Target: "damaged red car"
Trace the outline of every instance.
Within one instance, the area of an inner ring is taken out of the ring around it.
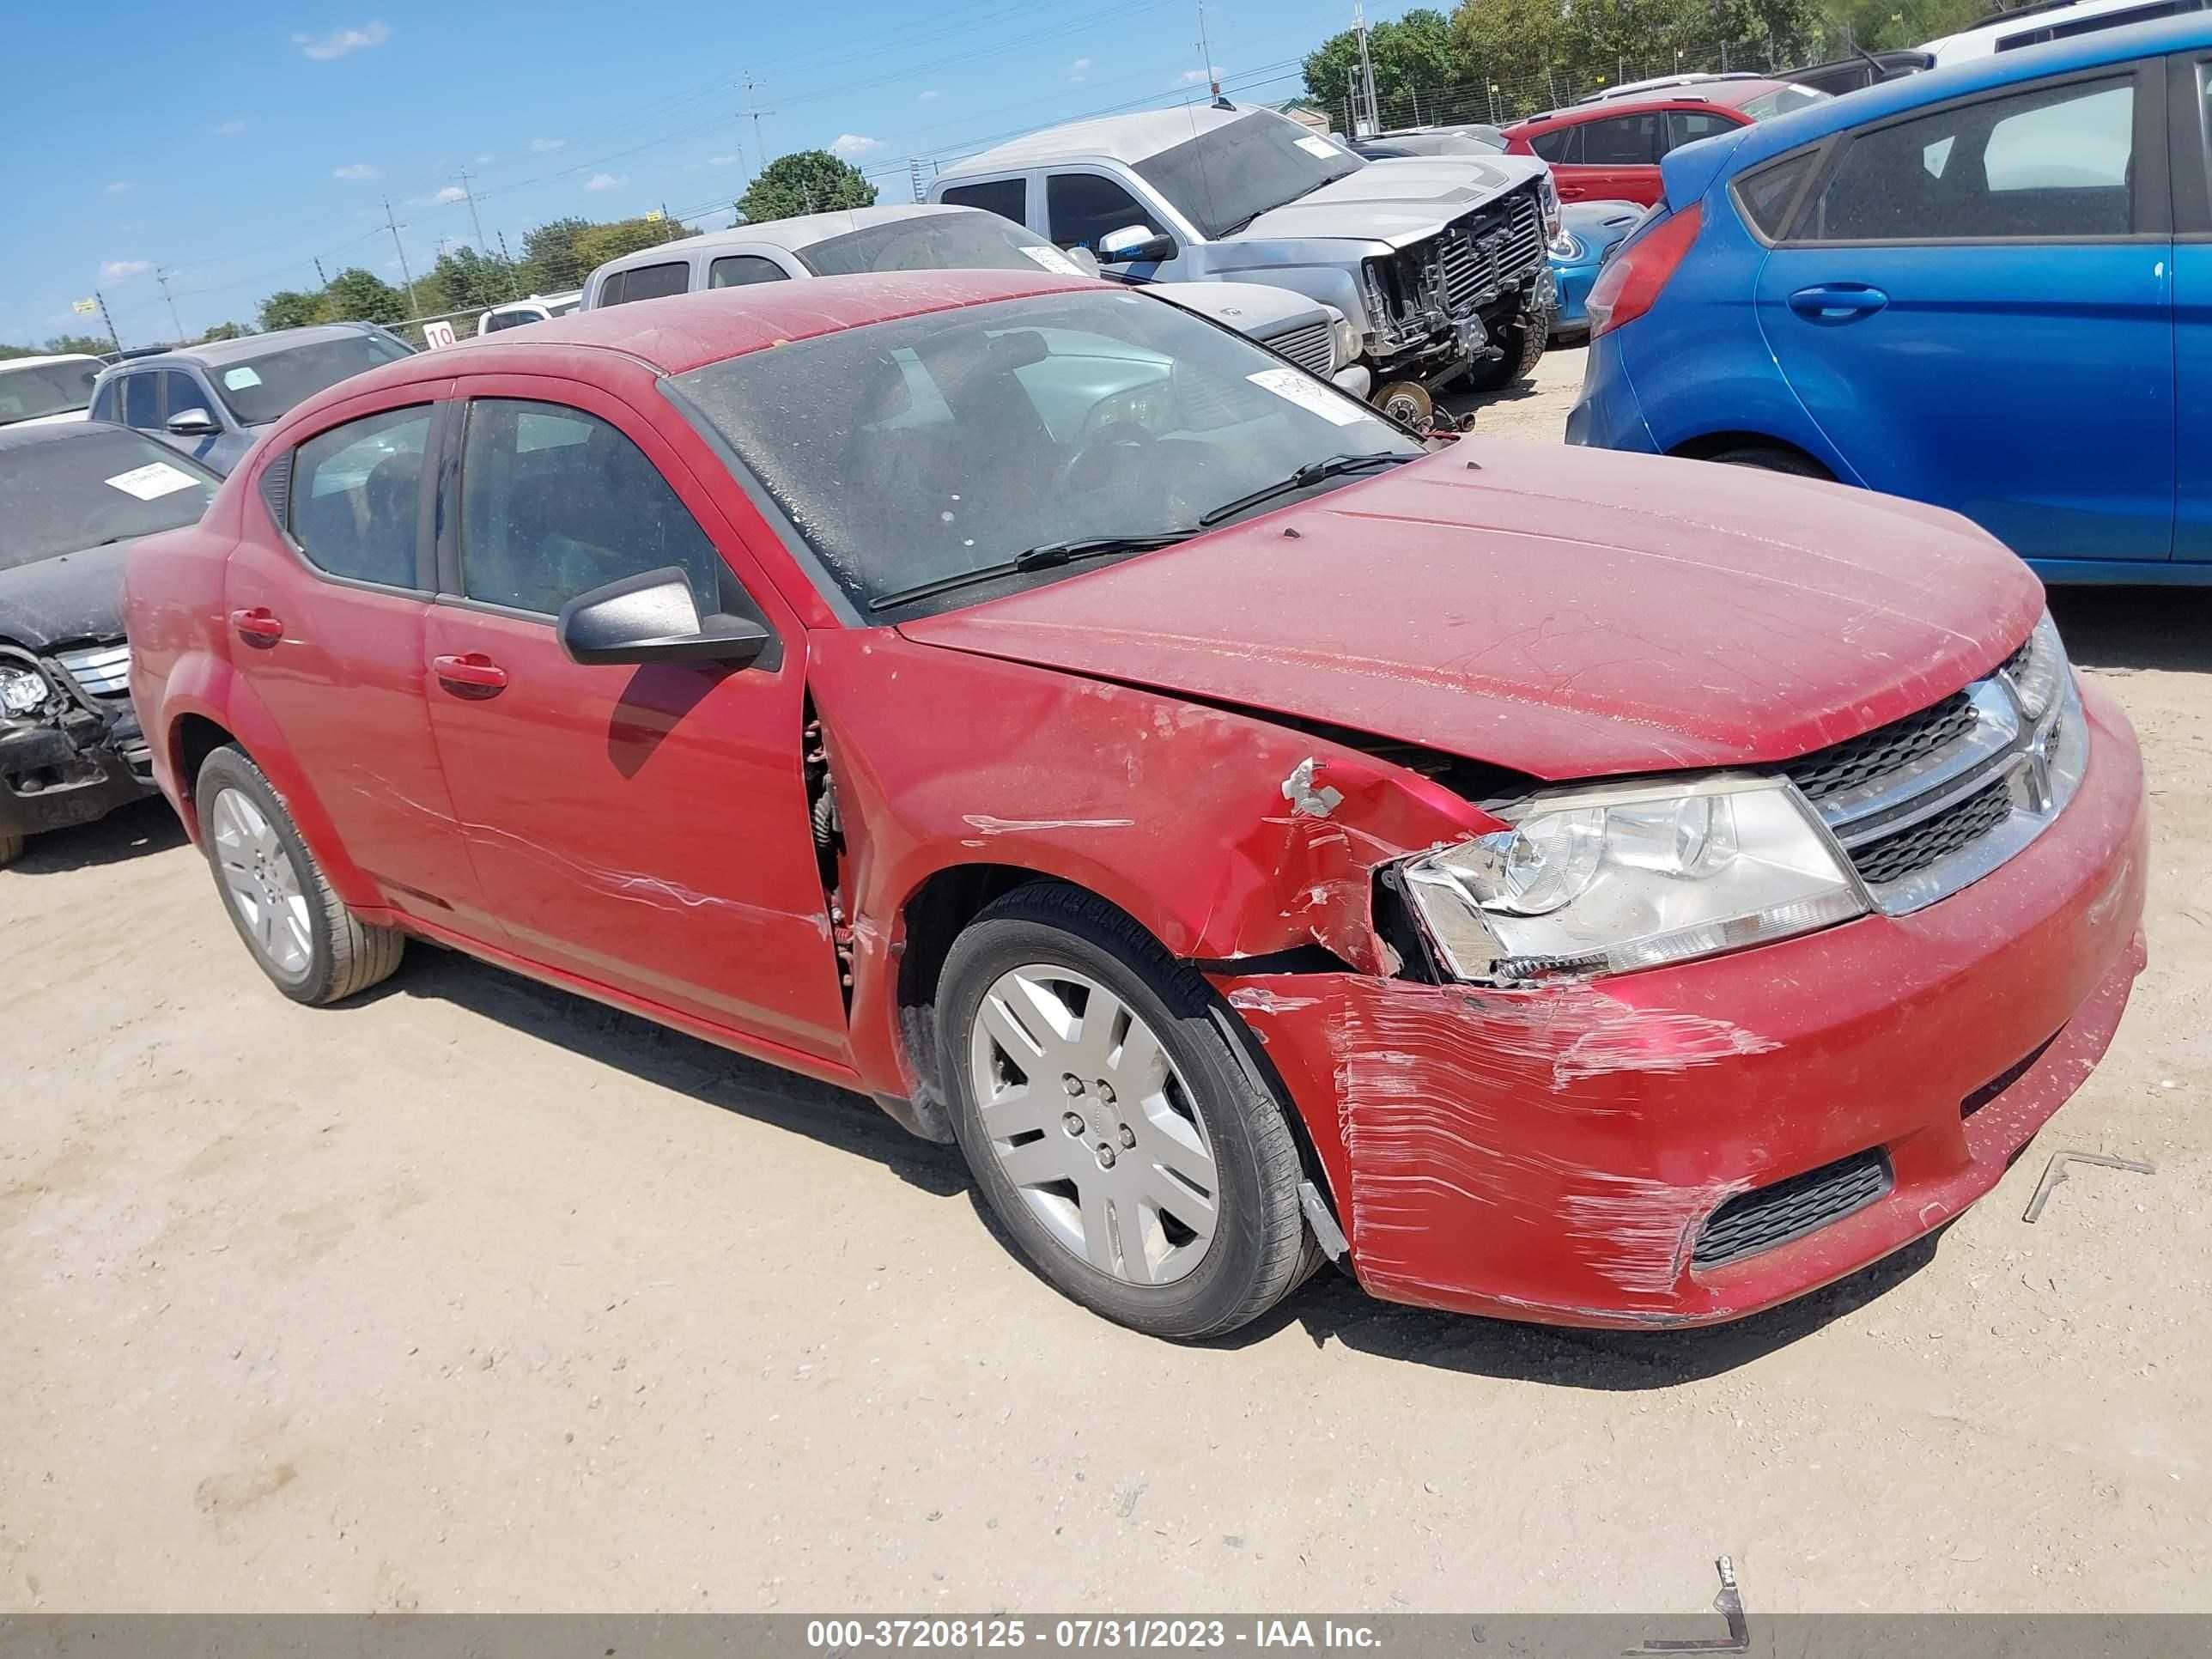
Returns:
[[[1422,442],[1249,341],[1143,293],[1046,275],[928,272],[713,292],[588,313],[374,369],[295,408],[236,471],[199,524],[141,545],[129,572],[132,681],[161,785],[190,827],[246,947],[285,995],[327,1003],[390,975],[410,936],[453,947],[873,1098],[913,1132],[958,1144],[985,1199],[1042,1277],[1109,1318],[1176,1339],[1222,1334],[1265,1312],[1329,1256],[1381,1297],[1522,1319],[1649,1327],[1728,1320],[1830,1282],[1940,1225],[1987,1189],[2106,1050],[2141,964],[2147,817],[2136,744],[2118,708],[2071,672],[2033,575],[1984,532],[1949,513],[1787,477],[1552,447]]]

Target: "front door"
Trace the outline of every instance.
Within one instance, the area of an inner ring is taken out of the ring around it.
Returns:
[[[523,954],[548,966],[769,1042],[836,1060],[847,1053],[843,1006],[803,774],[805,633],[763,581],[696,482],[638,411],[596,389],[568,381],[484,378],[460,383],[466,403],[458,477],[447,485],[439,600],[429,609],[422,663],[440,753],[487,898]],[[719,610],[749,615],[778,636],[768,655],[740,671],[713,665],[579,665],[555,637],[555,615],[570,597],[623,577],[672,566],[686,572],[702,617]]]
[[[376,884],[384,903],[447,927],[496,940],[479,907],[473,870],[456,826],[425,711],[421,671],[424,623],[433,578],[426,465],[445,405],[422,401],[345,412],[265,468],[258,499],[243,504],[243,532],[227,567],[225,602],[233,665],[277,729],[335,831],[343,854]],[[391,397],[426,398],[434,389],[416,386]]]
[[[1858,131],[1846,140],[1759,270],[1756,305],[1764,335],[1792,390],[1856,477],[1868,487],[1952,507],[1976,520],[2023,556],[2037,560],[2165,561],[2171,553],[2174,497],[2173,249],[2166,206],[2161,79],[2124,67],[2005,89]]]
[[[1626,200],[1649,206],[1657,202],[1662,191],[1658,162],[1667,146],[1667,111],[1644,109],[1586,121],[1575,129],[1579,137],[1575,165],[1561,169],[1557,179],[1563,200]]]

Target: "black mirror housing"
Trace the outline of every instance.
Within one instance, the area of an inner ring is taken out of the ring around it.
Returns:
[[[564,605],[556,622],[556,636],[568,658],[580,665],[639,665],[649,663],[714,663],[732,667],[746,666],[763,654],[772,637],[768,629],[750,619],[723,614],[701,618],[686,574],[680,568],[672,566],[629,577],[578,595]]]

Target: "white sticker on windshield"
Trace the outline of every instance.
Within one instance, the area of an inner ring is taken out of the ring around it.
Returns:
[[[193,486],[199,482],[189,474],[166,463],[158,461],[104,479],[105,483],[143,501],[149,501]]]
[[[1301,137],[1295,141],[1297,147],[1319,158],[1326,160],[1334,159],[1340,154],[1337,148],[1324,139],[1316,137],[1310,136]]]
[[[1261,370],[1246,376],[1249,381],[1338,425],[1355,424],[1364,419],[1365,412],[1359,405],[1320,385],[1297,369],[1286,367]]]
[[[223,375],[223,384],[228,390],[241,392],[261,385],[261,379],[254,369],[249,366],[240,366],[227,370]]]
[[[1059,248],[1049,245],[1023,246],[1019,251],[1042,269],[1056,274],[1079,276],[1083,274],[1080,268]]]

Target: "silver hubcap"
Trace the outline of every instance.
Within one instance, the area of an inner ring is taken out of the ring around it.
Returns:
[[[1156,1286],[1181,1279],[1200,1265],[1217,1229],[1219,1183],[1210,1140],[1182,1075],[1150,1027],[1110,990],[1078,972],[1057,966],[1031,963],[1002,975],[986,995],[971,1027],[969,1066],[982,1125],[1000,1167],[1054,1238],[1096,1268],[1128,1283]]]
[[[255,951],[265,965],[290,978],[305,974],[313,957],[307,907],[297,871],[269,820],[253,799],[234,788],[225,788],[217,794],[210,816],[220,876]]]

